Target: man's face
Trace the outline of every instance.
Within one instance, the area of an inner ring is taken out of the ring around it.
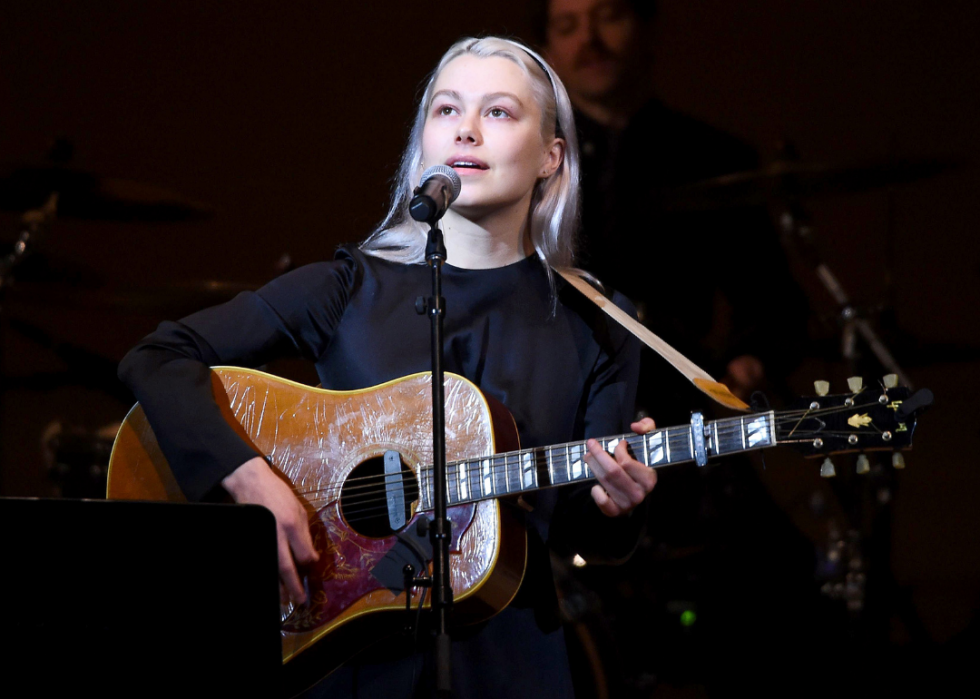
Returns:
[[[622,88],[638,62],[646,60],[642,46],[645,27],[625,0],[550,0],[547,29],[547,54],[550,62],[572,95],[590,99],[605,99]]]

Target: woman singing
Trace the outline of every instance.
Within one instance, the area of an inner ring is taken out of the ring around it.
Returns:
[[[408,202],[424,168],[438,163],[452,167],[462,179],[462,191],[442,220],[448,257],[443,271],[445,369],[464,376],[511,409],[525,448],[620,433],[628,428],[633,413],[640,344],[551,270],[573,266],[578,192],[578,156],[571,106],[560,80],[538,55],[513,40],[486,38],[460,40],[442,57],[424,91],[398,174],[391,207],[383,223],[359,247],[341,247],[332,261],[308,265],[225,304],[161,326],[126,356],[119,371],[144,407],[180,485],[189,499],[204,499],[223,489],[237,502],[262,504],[274,513],[278,528],[280,575],[284,593],[297,603],[306,597],[298,571],[316,560],[305,510],[288,484],[222,420],[211,393],[209,365],[256,366],[284,356],[303,356],[314,362],[324,389],[362,389],[430,368],[429,321],[415,314],[415,298],[431,294],[429,269],[423,262],[427,229],[408,217]],[[580,554],[588,560],[617,560],[629,555],[639,535],[642,517],[633,512],[655,485],[655,472],[631,458],[623,441],[611,455],[590,440],[587,462],[599,479],[597,486],[540,490],[527,519],[529,546],[527,574],[513,603],[485,623],[453,630],[453,674],[455,697],[565,697],[573,695],[546,547]],[[360,655],[311,690],[310,696],[430,696],[431,678],[423,658],[400,638]],[[648,432],[654,424],[648,419],[631,425],[636,432]],[[614,294],[615,303],[632,312],[628,300]]]

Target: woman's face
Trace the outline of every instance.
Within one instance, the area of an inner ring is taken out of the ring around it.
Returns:
[[[467,217],[480,216],[529,200],[536,181],[553,173],[561,163],[563,141],[553,138],[546,139],[542,134],[542,112],[532,91],[529,79],[518,65],[506,58],[463,55],[448,63],[436,79],[422,137],[423,159],[425,166],[444,164],[454,168],[462,182],[461,194],[451,208]]]

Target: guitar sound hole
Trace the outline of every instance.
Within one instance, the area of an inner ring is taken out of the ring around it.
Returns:
[[[396,532],[391,526],[388,508],[383,454],[363,462],[353,469],[342,486],[340,504],[342,514],[350,527],[361,535],[374,538],[381,538],[390,536]],[[406,523],[412,519],[412,506],[419,496],[418,483],[414,472],[401,460],[401,471],[404,494],[404,507],[403,518]]]

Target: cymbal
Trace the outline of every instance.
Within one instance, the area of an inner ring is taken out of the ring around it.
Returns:
[[[858,193],[915,182],[964,166],[967,160],[938,157],[872,160],[847,164],[827,164],[790,161],[777,161],[761,169],[730,174],[671,189],[661,193],[663,207],[669,210],[709,210],[736,206],[759,205],[775,201]]]
[[[23,212],[40,207],[54,191],[58,193],[58,217],[100,221],[173,222],[207,218],[214,213],[206,206],[165,188],[130,180],[105,177],[83,170],[54,165],[18,165],[0,171],[0,210]]]

